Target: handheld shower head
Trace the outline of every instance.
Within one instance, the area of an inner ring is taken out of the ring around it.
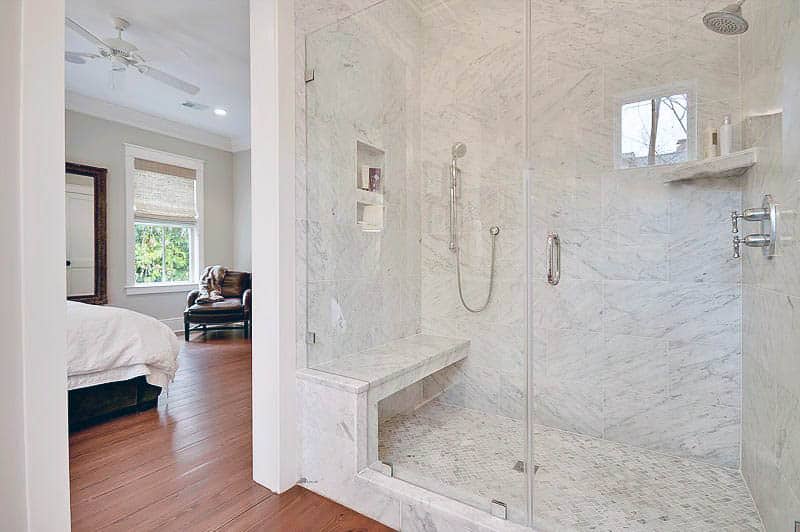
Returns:
[[[728,35],[736,35],[744,33],[748,30],[749,24],[742,15],[742,9],[741,7],[745,0],[740,0],[736,3],[729,5],[720,11],[708,13],[703,18],[703,22],[707,28],[717,33]]]
[[[451,151],[452,157],[454,159],[461,158],[465,156],[467,151],[467,147],[465,143],[461,142],[457,142],[453,144]]]

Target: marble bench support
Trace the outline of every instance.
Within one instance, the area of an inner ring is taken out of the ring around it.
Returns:
[[[367,466],[377,460],[378,402],[465,358],[468,354],[469,341],[428,335],[417,335],[392,342],[384,346],[347,356],[314,369],[297,370],[298,400],[300,407],[299,430],[301,438],[300,459],[300,482],[309,489],[354,509],[395,529],[408,530],[521,530],[509,522],[502,521],[469,506],[370,470]]]
[[[470,341],[466,340],[420,334],[394,341],[381,346],[346,356],[316,367],[318,371],[359,381],[367,385],[367,453],[359,455],[358,470],[378,462],[378,426],[379,422],[378,405],[380,401],[416,383],[421,383],[425,378],[467,357]]]

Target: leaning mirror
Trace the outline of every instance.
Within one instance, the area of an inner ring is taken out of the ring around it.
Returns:
[[[66,268],[67,299],[93,304],[107,304],[106,280],[106,169],[67,162],[66,167],[65,192]]]

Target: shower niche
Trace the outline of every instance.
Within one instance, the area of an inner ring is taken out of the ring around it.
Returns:
[[[355,186],[356,190],[356,222],[364,232],[380,232],[384,226],[384,204],[385,152],[381,149],[357,139],[356,144]]]

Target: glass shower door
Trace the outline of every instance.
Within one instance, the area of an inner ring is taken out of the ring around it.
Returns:
[[[313,79],[306,84],[307,186],[307,326],[315,341],[307,346],[308,367],[369,382],[369,466],[397,478],[521,523],[527,523],[526,453],[525,230],[523,182],[524,40],[525,0],[437,2],[420,7],[403,0],[387,0],[306,36],[306,62]]]
[[[721,36],[705,28],[702,19],[710,3],[703,0],[665,3],[531,0],[529,123],[529,234],[530,264],[529,343],[534,524],[543,529],[695,529],[706,524],[715,529],[760,529],[739,471],[741,412],[741,262],[733,256],[730,212],[742,207],[742,181],[722,171],[713,153],[714,130],[723,127],[727,115],[735,125],[734,150],[751,147],[741,135],[747,123],[743,120],[740,51],[746,48],[746,37]],[[560,280],[554,274],[556,245],[551,233],[560,241]]]

